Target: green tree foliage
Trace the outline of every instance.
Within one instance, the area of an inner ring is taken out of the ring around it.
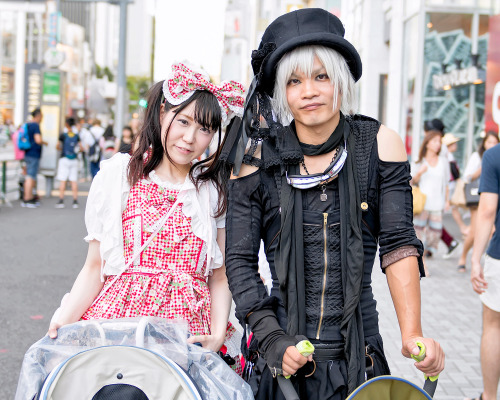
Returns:
[[[129,108],[129,112],[131,113],[137,110],[141,99],[145,99],[148,90],[150,85],[150,78],[146,76],[128,76],[126,86],[127,84],[127,90],[129,94],[129,101],[130,99]]]

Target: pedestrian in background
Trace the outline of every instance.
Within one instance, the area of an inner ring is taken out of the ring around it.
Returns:
[[[460,178],[460,170],[458,164],[454,158],[454,154],[458,148],[457,143],[461,140],[450,133],[446,133],[442,139],[442,143],[447,147],[447,156],[450,167],[451,177],[450,175],[449,189],[449,193],[452,215],[454,220],[457,224],[461,232],[465,237],[468,233],[468,227],[463,220],[460,211],[459,206],[452,203],[453,194],[454,194],[458,184],[458,189],[463,191],[463,182]],[[457,244],[457,246],[452,247],[450,246],[447,253],[442,256],[446,259],[449,258],[453,255],[454,251],[458,248],[458,242],[454,240]],[[442,240],[444,235],[445,230],[443,227],[443,231]],[[465,206],[464,202],[463,206]]]
[[[443,224],[441,235],[441,239],[447,247],[447,253],[442,256],[445,258],[449,258],[455,251],[458,248],[459,242],[453,238]],[[431,131],[439,131],[443,139],[445,135],[445,127],[443,122],[439,119],[435,118],[435,119],[428,121],[424,121],[424,135]],[[439,155],[447,160],[450,159],[447,145],[442,141],[440,154]],[[432,252],[427,248],[427,256],[432,256]],[[450,190],[450,194],[452,193]]]
[[[88,198],[85,218],[88,234],[85,239],[89,244],[87,260],[69,295],[50,325],[49,336],[55,338],[59,327],[80,320],[149,316],[187,320],[190,333],[196,336],[188,339],[190,343],[199,342],[204,347],[217,352],[225,342],[232,356],[239,354],[240,337],[235,336],[235,328],[227,323],[232,300],[224,268],[225,215],[226,201],[220,166],[217,162],[220,150],[214,156],[196,164],[195,159],[206,150],[217,130],[235,113],[241,115],[244,98],[242,85],[235,82],[226,82],[224,86],[215,86],[200,72],[195,73],[182,63],[172,66],[172,74],[168,80],[158,82],[150,89],[144,124],[140,134],[138,147],[132,155],[120,153],[102,163],[102,169],[93,181]]]
[[[125,126],[122,131],[122,135],[120,139],[119,140],[117,139],[116,143],[115,152],[130,154],[132,153],[132,148],[134,140],[134,136],[132,128],[129,126]]]
[[[79,208],[77,199],[78,195],[78,164],[77,153],[83,150],[79,135],[73,131],[75,124],[75,119],[71,117],[68,117],[65,122],[65,126],[64,131],[60,134],[57,146],[57,150],[61,151],[60,158],[58,163],[56,179],[60,181],[59,199],[55,206],[57,208],[64,208],[64,193],[68,180],[71,184],[73,199],[72,208]]]
[[[420,190],[426,195],[426,199],[424,209],[420,214],[414,216],[414,224],[416,233],[419,238],[424,244],[426,251],[436,254],[439,242],[441,238],[443,225],[442,223],[443,211],[449,208],[449,190],[448,186],[450,174],[450,169],[448,160],[440,156],[442,142],[442,136],[440,131],[432,130],[427,133],[423,140],[419,153],[419,158],[412,166],[412,183],[419,186]]]
[[[14,152],[14,156],[15,160],[19,161],[19,173],[18,180],[19,198],[22,205],[24,202],[24,185],[26,177],[26,167],[24,159],[25,152],[23,150],[19,149],[18,142],[19,135],[24,128],[24,124],[22,124],[13,132],[11,138]]]
[[[42,139],[42,134],[40,128],[40,124],[43,117],[42,111],[38,108],[31,113],[32,119],[26,125],[27,130],[31,147],[27,150],[25,152],[24,158],[26,166],[26,176],[24,184],[24,201],[21,202],[21,206],[29,208],[37,208],[40,204],[37,198],[34,196],[33,192],[36,186],[37,176],[39,168],[40,159],[42,154],[42,146],[47,145],[47,142]]]
[[[106,160],[112,157],[116,153],[115,149],[116,143],[116,138],[114,134],[113,127],[112,125],[108,125],[105,130],[100,140],[99,144],[101,148],[101,160]]]
[[[479,294],[482,304],[482,318],[483,322],[480,351],[481,367],[483,379],[483,393],[474,400],[496,400],[500,376],[500,228],[500,209],[499,205],[500,185],[500,145],[496,145],[490,149],[485,151],[482,158],[481,177],[479,188],[480,197],[476,220],[480,221],[475,228],[474,246],[472,254],[471,281],[474,291]],[[494,232],[487,250],[484,262],[484,268],[481,262],[481,258],[486,248],[493,228]]]
[[[499,143],[499,139],[497,134],[493,132],[488,132],[482,140],[478,150],[471,155],[464,171],[463,178],[465,183],[471,183],[480,179],[482,169],[481,164],[482,157],[485,151],[493,147]],[[477,204],[468,206],[470,213],[470,222],[468,234],[464,242],[462,252],[458,262],[458,272],[464,273],[466,270],[467,255],[472,247],[474,241],[477,217]]]
[[[101,125],[100,120],[95,119],[92,124],[89,130],[89,137],[87,155],[88,153],[89,166],[92,180],[100,169],[101,153],[101,148],[99,144],[101,138],[104,133],[104,129]]]

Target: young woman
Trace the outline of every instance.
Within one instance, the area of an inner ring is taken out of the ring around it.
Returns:
[[[465,183],[470,183],[473,181],[480,179],[481,171],[481,165],[482,157],[485,151],[493,147],[499,143],[499,138],[497,134],[493,132],[488,132],[482,140],[478,150],[471,155],[464,171],[464,179]],[[461,255],[458,262],[458,272],[462,273],[466,271],[466,266],[467,256],[473,244],[475,235],[475,228],[477,212],[478,207],[476,206],[469,206],[470,216],[470,225],[468,233],[464,243]]]
[[[412,166],[412,180],[413,184],[417,184],[422,192],[427,196],[423,213],[414,216],[414,220],[415,230],[418,237],[424,243],[427,250],[436,255],[438,245],[441,238],[442,230],[442,215],[445,208],[449,208],[449,190],[448,185],[450,174],[450,169],[448,160],[440,156],[442,141],[442,132],[433,130],[426,133],[419,152],[419,158],[416,163]]]
[[[85,239],[89,244],[87,259],[65,303],[50,325],[49,336],[55,338],[59,327],[80,320],[148,316],[186,320],[191,334],[190,342],[199,342],[204,347],[217,352],[233,334],[235,329],[227,323],[231,302],[221,249],[224,249],[226,200],[217,161],[220,151],[202,162],[194,162],[207,148],[215,134],[233,114],[241,114],[244,99],[242,85],[232,81],[219,86],[214,85],[202,74],[194,71],[182,64],[172,66],[173,73],[168,80],[155,84],[150,90],[144,123],[140,133],[138,146],[133,155],[117,154],[111,159],[103,162],[101,170],[93,182],[88,198],[85,218],[88,234]],[[239,342],[227,348],[231,355],[238,354]],[[155,238],[141,251],[141,249],[154,234]]]
[[[133,132],[131,127],[129,126],[125,126],[122,131],[122,136],[121,138],[116,140],[116,145],[115,150],[116,152],[132,154],[132,146],[134,138]]]
[[[101,149],[101,160],[105,160],[109,159],[116,153],[115,148],[117,139],[114,134],[112,125],[108,125],[99,141],[99,145]]]

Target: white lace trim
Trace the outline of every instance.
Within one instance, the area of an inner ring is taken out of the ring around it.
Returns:
[[[227,353],[232,357],[234,357],[238,356],[241,352],[240,348],[241,346],[242,334],[237,330],[235,330],[234,334],[227,340],[225,341],[224,345],[225,345],[227,349]]]
[[[154,170],[149,173],[149,180],[166,189],[179,190],[179,192],[185,183],[186,182],[180,183],[173,183],[167,180],[161,180],[159,176],[157,174],[155,170]]]

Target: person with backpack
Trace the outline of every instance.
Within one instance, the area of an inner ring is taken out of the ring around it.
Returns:
[[[58,165],[56,179],[60,181],[60,189],[59,200],[54,207],[59,208],[64,208],[64,192],[68,181],[71,183],[73,198],[72,208],[79,208],[77,199],[78,195],[78,163],[77,156],[78,150],[83,151],[79,135],[74,132],[73,128],[75,124],[74,118],[69,117],[66,119],[64,131],[60,134],[57,146],[57,150],[61,151],[61,156]]]
[[[150,89],[144,123],[139,134],[138,145],[132,155],[118,153],[109,160],[104,161],[92,184],[87,201],[85,218],[88,234],[85,239],[89,244],[87,259],[67,299],[53,318],[48,331],[50,337],[55,338],[59,327],[81,320],[107,319],[146,316],[186,320],[191,334],[190,343],[200,343],[203,347],[217,352],[225,344],[231,356],[238,356],[240,340],[234,327],[228,323],[231,301],[224,265],[225,211],[226,203],[224,179],[218,160],[222,140],[217,136],[219,150],[205,161],[197,162],[223,124],[228,122],[235,113],[241,115],[244,101],[244,87],[235,81],[225,82],[220,86],[210,83],[208,76],[181,63],[172,66],[172,73],[168,79],[157,83]]]
[[[88,131],[90,140],[88,150],[87,152],[91,176],[93,180],[99,170],[100,166],[101,156],[100,140],[104,132],[104,129],[98,119],[95,119],[92,124],[92,125]]]
[[[42,111],[38,108],[31,113],[32,118],[31,122],[25,124],[23,128],[19,133],[18,140],[18,147],[25,152],[24,157],[26,168],[26,177],[24,183],[24,197],[21,206],[29,208],[37,208],[40,204],[37,198],[33,194],[36,183],[40,160],[42,152],[42,146],[49,144],[42,139],[42,134],[39,127],[43,117]]]
[[[114,134],[113,126],[109,124],[106,128],[103,135],[100,140],[99,143],[101,150],[101,160],[106,160],[111,158],[116,153],[115,148],[117,138]]]
[[[361,78],[362,66],[358,52],[344,37],[344,25],[335,15],[321,8],[304,8],[280,16],[266,28],[258,49],[252,52],[252,66],[255,76],[248,91],[243,120],[229,131],[221,157],[231,167],[232,175],[228,187],[228,204],[226,224],[226,268],[229,286],[236,304],[236,315],[243,326],[248,326],[253,335],[248,347],[247,375],[256,399],[285,399],[280,382],[291,382],[301,399],[343,400],[369,377],[390,374],[379,329],[379,320],[371,285],[372,271],[379,244],[380,268],[386,276],[399,322],[402,355],[407,358],[419,354],[418,341],[427,348],[425,360],[415,363],[415,367],[429,376],[437,376],[444,367],[444,353],[439,343],[422,333],[420,278],[425,275],[422,260],[423,246],[416,236],[412,222],[411,178],[405,148],[399,135],[376,120],[356,113],[356,82]],[[258,256],[261,239],[273,278],[271,293],[267,291],[258,271]],[[306,338],[315,346],[314,354],[303,354],[297,346]]]

